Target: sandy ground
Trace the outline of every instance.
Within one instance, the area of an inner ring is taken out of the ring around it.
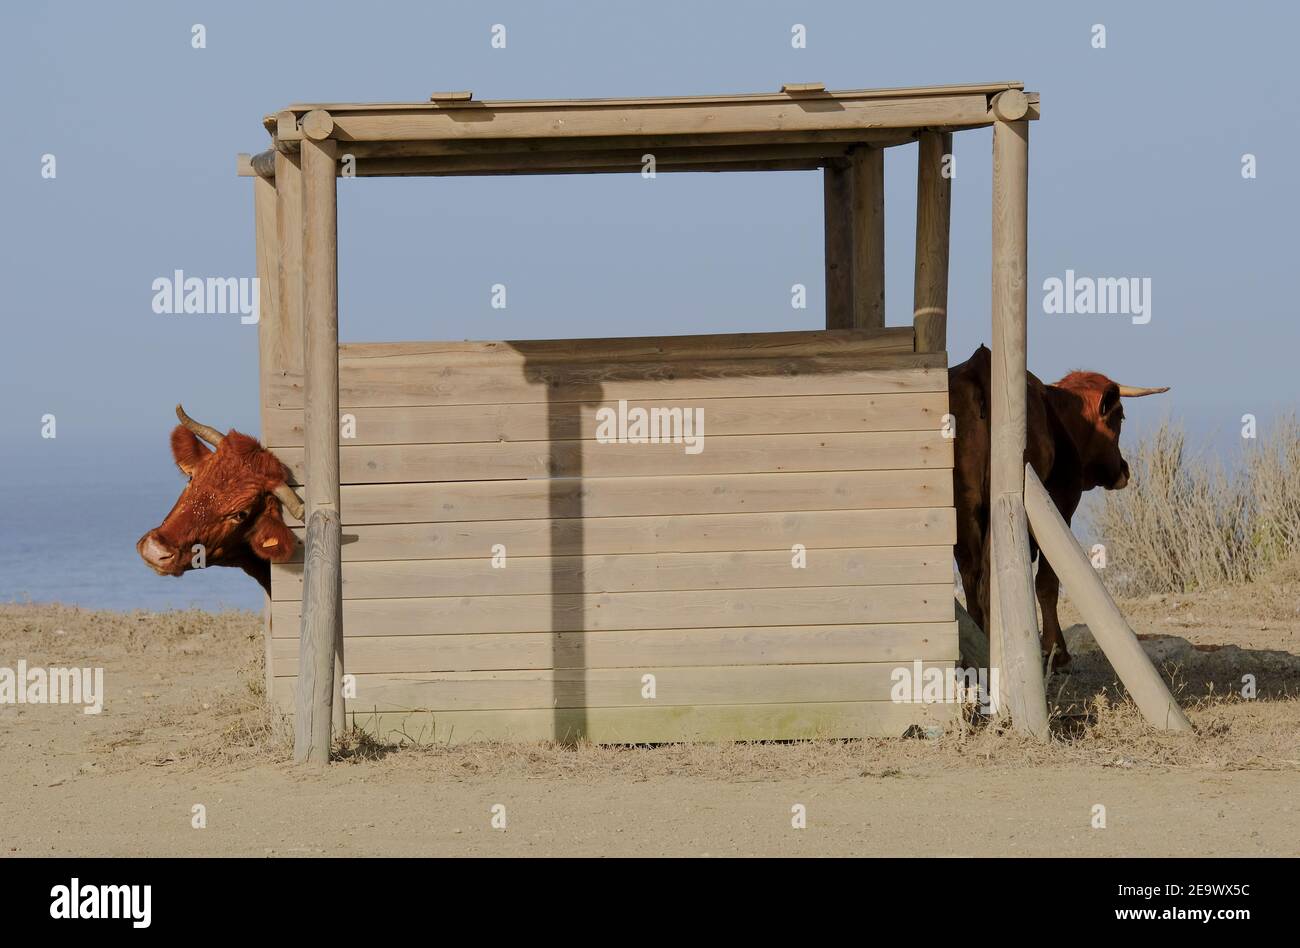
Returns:
[[[1071,675],[1054,675],[1048,689],[1061,715],[1059,735],[1045,748],[984,728],[929,739],[623,748],[537,746],[385,749],[351,743],[325,773],[300,770],[289,762],[282,727],[262,707],[260,618],[246,613],[106,613],[36,605],[0,605],[0,664],[105,666],[108,695],[104,713],[92,717],[71,706],[0,705],[0,854],[7,855],[941,855],[1298,855],[1300,851],[1300,618],[1292,591],[1274,589],[1127,602],[1126,610],[1173,682],[1200,733],[1194,738],[1151,733],[1111,686],[1113,675],[1081,627],[1071,633],[1077,655]],[[1257,676],[1259,697],[1245,701],[1236,693],[1243,673]],[[805,807],[807,828],[792,827],[792,807]],[[1092,829],[1093,807],[1106,807],[1106,827]],[[505,830],[493,828],[493,807],[505,806]],[[206,828],[192,826],[195,805],[206,808]]]

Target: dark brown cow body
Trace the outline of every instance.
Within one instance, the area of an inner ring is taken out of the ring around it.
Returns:
[[[1046,385],[1030,372],[1026,405],[1027,444],[1025,458],[1042,481],[1065,521],[1070,522],[1084,492],[1098,486],[1112,490],[1127,486],[1130,471],[1118,448],[1123,412],[1121,397],[1136,397],[1168,390],[1125,387],[1096,372],[1072,372],[1054,385]],[[971,358],[949,370],[950,410],[956,421],[954,496],[957,520],[957,542],[955,553],[966,594],[968,613],[986,631],[989,612],[990,404],[991,352],[982,345]],[[1040,556],[1035,584],[1043,622],[1041,644],[1044,655],[1055,653],[1053,668],[1062,668],[1069,660],[1057,613],[1059,580],[1046,558]],[[1031,556],[1039,551],[1032,543]]]
[[[287,484],[291,472],[255,439],[233,430],[224,435],[189,418],[178,404],[176,411],[182,423],[171,433],[171,446],[176,465],[190,479],[163,523],[140,538],[136,549],[144,561],[159,574],[178,576],[196,567],[196,544],[203,547],[203,565],[239,567],[255,578],[270,592],[270,562],[284,562],[292,556],[296,538],[282,520],[281,503],[301,519],[302,502]],[[200,437],[215,446],[208,449]]]

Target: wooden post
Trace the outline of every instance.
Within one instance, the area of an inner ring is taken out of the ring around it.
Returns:
[[[943,175],[944,156],[952,154],[952,134],[924,130],[919,137],[915,256],[914,307],[915,351],[920,352],[945,352],[947,348],[946,334],[950,233],[951,179]]]
[[[280,328],[278,316],[279,296],[279,246],[277,228],[277,198],[274,180],[259,176],[253,179],[254,202],[256,271],[259,285],[259,404],[262,439],[265,443],[270,421],[269,413],[275,409],[271,402],[270,389],[278,348],[273,341]],[[271,596],[266,594],[264,606],[265,695],[268,702],[273,699],[273,670]]]
[[[826,315],[826,329],[850,328],[853,324],[853,234],[852,211],[852,179],[847,162],[840,160],[827,161],[823,172],[824,182],[824,235]]]
[[[1045,695],[1023,493],[1026,438],[1028,120],[994,122],[993,147],[991,438],[990,486],[991,585],[990,608],[991,661],[998,670],[1002,709],[1010,713],[1016,729],[1042,740],[1048,737]]]
[[[1038,544],[1065,586],[1096,640],[1147,721],[1158,729],[1191,731],[1192,727],[1142,648],[1137,638],[1105,588],[1085,553],[1031,467],[1025,466],[1025,507]]]
[[[862,146],[854,150],[850,159],[851,234],[853,271],[851,280],[853,300],[853,328],[883,328],[885,324],[885,245],[884,190],[884,148]]]
[[[302,601],[302,627],[295,707],[295,760],[320,766],[328,763],[331,745],[332,710],[336,702],[334,679],[334,641],[329,632],[341,619],[341,599],[336,567],[341,552],[341,523],[337,509],[326,507],[319,507],[309,514],[305,541]]]
[[[299,158],[277,152],[275,157],[277,265],[279,303],[277,312],[278,324],[270,340],[272,346],[270,360],[272,371],[299,377],[303,370],[304,321],[303,316],[303,246],[302,174]]]
[[[316,511],[332,511],[336,520],[340,512],[336,190],[334,142],[307,136],[302,141],[300,157],[303,185],[304,388],[305,392],[304,453],[306,514],[309,524]],[[341,734],[345,710],[340,690],[342,682],[341,569],[339,546],[327,547],[323,557],[305,561],[302,650],[324,651],[334,655],[330,686],[331,719]],[[321,572],[315,585],[319,595],[333,598],[332,606],[309,613],[305,603],[307,575],[312,569]],[[304,130],[310,135],[331,132],[328,113],[303,122]],[[329,740],[321,748],[319,732],[312,731],[310,759],[328,758]]]

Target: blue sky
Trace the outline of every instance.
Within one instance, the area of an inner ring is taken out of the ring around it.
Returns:
[[[233,317],[153,314],[151,282],[160,275],[253,276],[252,183],[235,176],[235,155],[267,146],[260,117],[295,101],[423,100],[433,90],[472,89],[478,98],[625,96],[776,90],[784,82],[819,81],[834,89],[1020,79],[1044,101],[1031,137],[1030,368],[1050,381],[1073,367],[1095,368],[1130,384],[1172,384],[1173,393],[1129,412],[1138,424],[1167,412],[1199,430],[1235,432],[1243,412],[1266,416],[1295,403],[1295,359],[1300,336],[1293,285],[1300,120],[1291,47],[1300,19],[1290,4],[1226,4],[522,3],[139,3],[16,4],[0,37],[0,66],[9,98],[0,165],[4,296],[0,297],[0,480],[39,484],[171,474],[166,441],[178,399],[205,422],[257,432],[256,330]],[[358,180],[340,182],[341,332],[345,340],[566,337],[813,328],[822,324],[821,182],[817,173]],[[956,362],[989,337],[989,132],[959,134],[953,208],[950,351]],[[1044,315],[1039,285],[1070,267],[1082,275],[1151,277],[1154,318],[1144,327],[1116,317]],[[915,147],[892,149],[887,158],[887,322],[910,320]],[[808,284],[809,309],[791,310],[789,286]],[[509,308],[491,309],[489,287],[508,285]],[[40,417],[57,415],[57,440],[40,438]],[[1241,178],[1242,154],[1257,155],[1258,178]],[[41,155],[56,155],[57,179],[41,178]],[[807,49],[790,47],[794,23],[807,26]],[[207,48],[190,47],[194,23],[206,26]],[[505,24],[507,48],[492,49],[490,29]],[[1106,26],[1106,49],[1092,48],[1092,26]]]

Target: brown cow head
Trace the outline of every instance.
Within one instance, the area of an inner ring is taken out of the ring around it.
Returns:
[[[141,537],[136,548],[143,560],[160,575],[180,575],[196,566],[195,544],[202,544],[204,565],[235,566],[244,569],[269,591],[270,562],[283,562],[291,557],[296,539],[281,517],[281,503],[296,517],[302,517],[302,502],[287,483],[290,473],[278,458],[252,438],[233,430],[224,435],[191,419],[179,404],[175,410],[181,422],[171,433],[171,446],[176,465],[190,480],[162,524]]]
[[[1109,490],[1123,489],[1129,481],[1129,467],[1120,450],[1119,440],[1124,414],[1122,398],[1143,396],[1167,392],[1169,387],[1147,388],[1121,385],[1098,372],[1074,371],[1047,388],[1055,415],[1077,451],[1082,469],[1083,491],[1099,486]]]

